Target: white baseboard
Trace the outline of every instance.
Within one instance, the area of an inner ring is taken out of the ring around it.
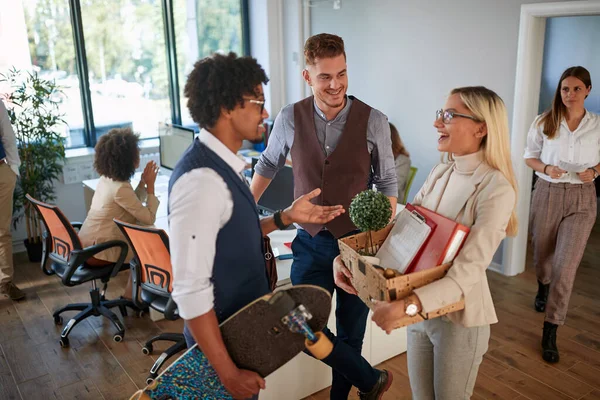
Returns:
[[[14,254],[19,253],[26,252],[26,250],[23,239],[16,239],[18,240],[14,240],[12,244],[13,252]]]
[[[488,269],[501,274],[505,275],[504,272],[502,265],[495,262],[492,262],[488,267]]]

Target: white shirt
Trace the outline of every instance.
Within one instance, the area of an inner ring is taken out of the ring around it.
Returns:
[[[578,127],[571,133],[565,118],[561,123],[554,139],[549,140],[543,132],[543,126],[538,126],[539,116],[532,124],[527,137],[527,144],[524,154],[524,158],[539,158],[544,164],[557,166],[562,161],[574,164],[582,164],[590,168],[600,163],[600,116],[587,110]],[[576,173],[567,173],[558,179],[553,179],[543,173],[535,172],[539,177],[549,182],[554,182],[578,184],[582,183]]]
[[[189,320],[209,312],[214,306],[213,285],[211,281],[216,251],[217,236],[220,230],[231,218],[233,207],[233,202],[231,193],[222,177],[211,168],[197,168],[184,174],[174,183],[169,196],[169,216],[170,246],[173,274],[173,286],[172,297],[177,304],[179,313],[182,318]],[[243,179],[241,174],[245,167],[245,162],[239,158],[207,130],[201,129],[198,139],[222,159]]]
[[[15,134],[12,128],[10,120],[5,106],[2,100],[0,100],[0,136],[6,155],[6,160],[13,171],[19,177],[19,167],[21,163],[18,152]]]

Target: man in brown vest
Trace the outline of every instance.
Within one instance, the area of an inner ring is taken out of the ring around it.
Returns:
[[[279,169],[284,166],[287,156],[291,153],[294,180],[294,197],[298,198],[316,188],[321,188],[321,194],[315,202],[322,205],[341,204],[347,210],[352,199],[356,194],[368,188],[370,182],[389,197],[395,212],[397,187],[388,120],[385,115],[346,93],[348,81],[343,38],[329,34],[320,34],[308,38],[304,51],[307,66],[302,76],[312,89],[314,95],[283,108],[277,117],[267,147],[256,166],[251,188],[254,199],[258,201]],[[380,399],[383,393],[389,389],[393,378],[391,372],[374,369],[361,355],[368,309],[357,296],[337,290],[336,326],[337,337],[325,330],[334,344],[333,354],[322,360],[334,369],[330,399],[347,399],[352,386],[358,387],[360,399]],[[336,288],[333,275],[333,260],[339,253],[337,239],[357,231],[349,217],[349,213],[345,213],[325,225],[300,224],[292,246],[294,257],[291,278],[293,284],[314,284],[325,288],[332,293]],[[285,222],[276,218],[279,228],[285,228]]]

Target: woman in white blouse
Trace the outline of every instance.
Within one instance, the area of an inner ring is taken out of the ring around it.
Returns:
[[[527,139],[527,145],[524,156],[526,164],[534,170],[539,178],[536,183],[531,204],[530,222],[533,241],[533,259],[538,281],[538,292],[534,302],[535,309],[539,312],[546,312],[542,340],[542,356],[547,362],[554,363],[560,361],[556,340],[557,328],[565,322],[570,297],[577,269],[582,258],[587,241],[596,219],[597,206],[596,191],[593,181],[598,177],[600,170],[600,117],[585,109],[584,102],[592,88],[590,73],[583,67],[577,66],[566,69],[559,80],[551,109],[538,116],[531,126]]]

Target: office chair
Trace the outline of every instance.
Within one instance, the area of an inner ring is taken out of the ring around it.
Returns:
[[[179,318],[177,307],[171,296],[172,288],[172,270],[169,246],[169,238],[163,230],[152,227],[144,227],[113,219],[133,249],[136,258],[131,264],[133,283],[133,298],[139,308],[148,306],[164,314],[165,318],[169,320],[175,320]],[[183,350],[187,347],[183,333],[161,333],[147,341],[142,349],[143,354],[150,355],[153,351],[153,343],[160,340],[176,342],[160,355],[152,367],[146,381],[148,385],[158,376],[158,371],[166,360]],[[140,297],[144,304],[137,304]]]
[[[56,275],[61,278],[63,285],[70,287],[79,285],[91,281],[92,285],[90,292],[91,302],[69,304],[53,312],[54,322],[58,325],[63,323],[61,313],[68,311],[81,311],[69,321],[61,333],[59,344],[63,347],[69,347],[69,341],[68,336],[74,326],[90,316],[103,316],[109,319],[117,329],[117,333],[113,337],[114,342],[122,342],[125,332],[124,326],[118,317],[110,308],[119,307],[122,315],[127,316],[126,306],[138,311],[132,301],[124,299],[106,300],[105,295],[108,281],[122,270],[129,269],[129,264],[123,264],[128,251],[127,244],[123,241],[115,240],[83,248],[75,229],[81,227],[81,223],[70,223],[58,207],[36,200],[27,193],[26,197],[40,215],[46,229],[43,239],[43,248],[41,268],[46,275]],[[116,263],[93,263],[92,257],[96,254],[112,247],[118,247],[121,251],[119,259]],[[98,278],[104,284],[101,292],[95,285]],[[47,260],[51,261],[50,269],[46,269]]]
[[[411,187],[415,177],[418,170],[418,168],[413,166],[411,166],[406,186],[405,191],[403,202],[402,204],[407,204],[409,193]]]

